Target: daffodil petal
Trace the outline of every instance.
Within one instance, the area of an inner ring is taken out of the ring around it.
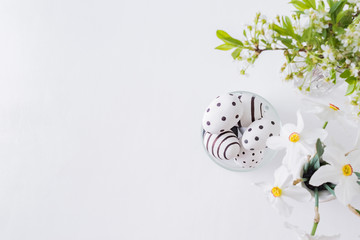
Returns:
[[[311,194],[305,189],[301,187],[290,187],[292,188],[284,189],[283,193],[282,191],[282,196],[291,198],[298,201],[302,202],[309,201],[311,198]]]
[[[285,139],[279,136],[273,136],[269,138],[268,138],[266,143],[267,145],[270,149],[280,149],[285,148],[287,143]]]
[[[285,217],[289,217],[291,215],[292,211],[293,208],[286,203],[281,197],[277,197],[279,198],[276,198],[273,204],[273,207],[277,210],[279,214]]]
[[[301,139],[308,144],[315,144],[318,138],[319,138],[322,140],[324,140],[327,136],[327,131],[323,129],[313,129],[311,130],[304,130],[301,134]]]
[[[335,188],[335,194],[338,200],[345,205],[349,204],[349,203],[356,195],[360,195],[360,185],[358,185],[356,181],[356,177],[354,178],[347,177],[345,180],[340,182]]]
[[[299,133],[303,131],[304,127],[304,122],[301,114],[300,111],[297,111],[297,121],[296,132],[298,132]]]
[[[330,165],[326,165],[321,167],[312,175],[312,176],[309,183],[313,186],[318,186],[322,184],[327,182],[331,182],[335,184],[338,182],[341,176],[341,171],[338,169]]]
[[[292,181],[292,177],[288,170],[285,166],[281,166],[275,171],[274,176],[275,180],[274,181],[274,186],[276,186],[282,189]]]

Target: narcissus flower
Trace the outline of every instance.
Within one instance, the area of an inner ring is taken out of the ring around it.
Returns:
[[[260,186],[264,191],[269,201],[273,207],[277,210],[279,214],[286,217],[290,216],[292,211],[292,207],[286,203],[286,198],[291,198],[298,201],[307,201],[311,199],[311,196],[309,192],[303,188],[299,186],[295,186],[291,183],[293,179],[292,176],[284,166],[282,166],[276,170],[274,175],[275,181],[274,179],[274,184],[260,183],[255,184]]]
[[[307,99],[303,99],[302,102],[304,111],[306,112],[315,114],[319,119],[325,122],[327,121],[340,120],[345,120],[345,112],[340,108],[338,104],[332,103],[324,103]]]
[[[323,140],[327,137],[327,133],[324,129],[318,128],[320,129],[304,130],[304,124],[303,119],[299,111],[297,113],[297,125],[291,124],[285,124],[282,128],[280,132],[280,136],[273,136],[267,139],[267,146],[272,149],[286,149],[286,154],[283,160],[284,165],[285,165],[290,169],[295,169],[305,162],[298,162],[305,156],[309,154],[312,155],[315,143],[316,143],[317,139]]]
[[[334,147],[328,147],[325,149],[324,160],[330,164],[322,166],[312,175],[309,183],[314,186],[319,186],[326,182],[330,182],[336,184],[335,190],[335,194],[338,200],[342,203],[346,205],[350,203],[350,202],[356,195],[360,195],[360,185],[357,183],[358,179],[355,173],[360,171],[360,151],[356,150],[351,152],[347,155],[342,150],[337,147],[333,146]]]

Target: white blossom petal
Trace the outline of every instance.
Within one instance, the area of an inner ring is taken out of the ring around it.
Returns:
[[[291,215],[293,207],[290,206],[286,203],[285,203],[281,197],[277,197],[274,202],[273,207],[277,210],[279,214],[285,217],[289,217]]]
[[[357,195],[360,195],[360,185],[355,181],[351,179],[346,179],[345,181],[341,181],[335,188],[335,194],[338,200],[345,205],[349,204],[352,199]],[[351,177],[346,177],[349,178]]]
[[[291,187],[293,188],[289,188],[283,191],[282,194],[284,197],[288,197],[298,201],[305,202],[310,200],[311,198],[311,194],[307,190],[302,187]]]
[[[287,145],[287,141],[283,138],[279,136],[272,136],[267,139],[266,145],[271,149],[281,149],[286,147]]]
[[[313,186],[319,186],[327,182],[331,182],[335,184],[337,184],[338,183],[342,173],[336,168],[330,165],[327,165],[320,167],[312,176],[309,183]]]
[[[297,122],[296,131],[297,133],[301,133],[303,131],[304,127],[304,122],[301,114],[300,111],[297,111]]]

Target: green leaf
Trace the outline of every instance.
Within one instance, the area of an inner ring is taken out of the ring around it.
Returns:
[[[329,13],[332,14],[337,12],[338,14],[341,11],[344,6],[346,2],[346,0],[344,1],[345,0],[341,0],[336,2],[331,6]]]
[[[334,4],[333,0],[327,0],[329,7],[331,8]]]
[[[286,29],[286,30],[290,36],[294,36],[294,31],[291,20],[290,19],[288,16],[284,16],[286,17],[282,19],[283,24],[283,28]]]
[[[235,46],[228,44],[223,44],[218,46],[214,49],[225,51],[227,51],[233,49]]]
[[[341,34],[345,33],[345,30],[341,27],[339,27],[335,25],[332,26],[332,27],[335,32],[339,34]]]
[[[354,172],[356,176],[360,179],[360,173],[358,172]]]
[[[339,13],[336,17],[336,21],[335,22],[337,23],[344,17],[346,12],[344,11],[343,11],[339,12]]]
[[[318,137],[316,144],[316,150],[319,157],[319,158],[323,155],[324,151],[324,147],[320,139]]]
[[[293,48],[292,41],[291,39],[285,38],[280,38],[279,36],[278,40],[280,40],[285,46],[289,48]]]
[[[312,30],[309,26],[309,28],[305,29],[301,38],[301,39],[303,42],[307,42],[311,39],[312,35]]]
[[[291,4],[297,9],[301,11],[303,11],[310,8],[311,6],[308,5],[301,1],[297,0],[293,0],[289,2]]]
[[[330,79],[335,80],[336,80],[336,71],[333,67],[330,71]]]
[[[222,30],[217,30],[216,34],[218,38],[225,42],[225,43],[236,46],[243,46],[243,43],[240,41],[231,37],[229,34]]]
[[[311,8],[316,9],[316,4],[315,0],[303,0],[304,2],[305,3],[309,6],[311,6]]]
[[[234,59],[234,60],[238,58],[240,55],[242,48],[238,48],[236,49],[231,53],[233,54],[231,54]]]
[[[346,78],[350,77],[351,73],[350,70],[346,69],[343,73],[340,74],[340,77],[345,79]]]
[[[357,79],[354,77],[351,77],[347,78],[346,82],[348,83],[348,86],[345,96],[352,94],[355,91],[357,83]]]
[[[280,34],[281,35],[285,36],[287,35],[287,31],[281,27],[276,24],[272,24],[272,30],[273,30]]]

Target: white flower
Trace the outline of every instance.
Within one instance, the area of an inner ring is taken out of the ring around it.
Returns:
[[[308,99],[302,99],[302,103],[304,108],[304,111],[310,113],[314,114],[321,120],[325,122],[327,121],[340,120],[344,120],[345,116],[345,114],[343,110],[338,107],[338,104],[329,103],[327,104],[316,101],[315,101]]]
[[[282,166],[274,172],[274,184],[272,185],[265,183],[257,183],[256,185],[262,187],[266,194],[268,199],[272,206],[277,210],[279,214],[286,217],[290,216],[292,211],[292,207],[285,202],[287,198],[290,198],[299,201],[307,201],[311,199],[311,196],[309,192],[303,188],[299,186],[294,186],[292,183],[292,176],[284,166]]]
[[[281,149],[286,148],[286,154],[283,160],[284,165],[285,165],[290,169],[294,169],[298,167],[304,163],[303,161],[299,161],[300,159],[304,159],[303,157],[309,154],[312,155],[315,143],[317,139],[323,140],[327,137],[327,132],[323,129],[304,130],[304,124],[303,119],[299,111],[297,113],[297,125],[291,124],[286,124],[282,127],[280,132],[280,136],[273,136],[267,139],[267,146],[272,149]]]
[[[350,202],[355,196],[360,195],[360,185],[357,183],[358,179],[355,173],[360,171],[360,164],[359,155],[360,151],[358,150],[351,151],[346,157],[343,151],[336,146],[329,146],[325,149],[324,160],[330,164],[322,166],[312,175],[309,183],[314,186],[319,186],[326,182],[330,182],[336,184],[335,190],[335,194],[338,200],[345,205],[349,204]]]
[[[298,240],[338,240],[340,237],[340,235],[328,236],[320,235],[322,236],[312,236],[304,231],[305,230],[300,229],[296,226],[293,225],[286,222],[285,223],[285,227],[286,227],[291,230],[294,230],[297,234]]]
[[[321,45],[321,49],[324,51],[323,54],[325,58],[329,58],[332,62],[333,60],[334,62],[335,58],[330,47],[331,46],[326,45],[325,47],[325,45]]]

